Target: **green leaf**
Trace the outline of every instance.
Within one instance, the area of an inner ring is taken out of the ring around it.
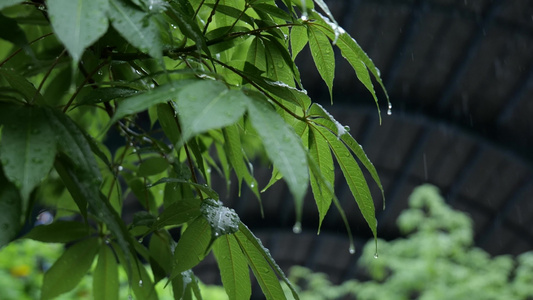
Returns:
[[[174,2],[170,2],[170,9],[167,13],[178,26],[182,33],[187,37],[193,40],[196,44],[196,46],[199,51],[202,50],[210,57],[210,53],[204,35],[197,22],[191,18],[192,14],[185,9],[180,5]]]
[[[213,250],[220,272],[223,285],[230,300],[247,299],[251,298],[251,284],[246,257],[244,256],[234,235],[225,235],[214,241]]]
[[[22,0],[2,0],[0,3],[0,10],[6,7],[12,6],[20,3],[24,1]]]
[[[343,173],[347,183],[363,216],[373,233],[375,239],[377,239],[377,221],[375,217],[375,210],[373,201],[365,178],[360,168],[354,158],[341,140],[340,140],[332,133],[329,130],[322,127],[314,127],[327,141]]]
[[[157,113],[159,122],[166,136],[174,146],[178,143],[181,135],[178,129],[176,118],[173,108],[169,104],[165,103],[157,104]]]
[[[106,15],[109,5],[107,0],[93,0],[89,1],[79,0],[47,0],[47,6],[51,24],[57,37],[66,47],[74,61],[75,66],[80,59],[85,49],[99,39],[107,31],[108,25],[108,21]]]
[[[291,28],[290,35],[290,39],[291,49],[292,59],[294,60],[301,51],[307,44],[309,40],[307,34],[307,30],[305,26],[294,26],[292,27]]]
[[[174,252],[174,266],[169,280],[171,280],[181,273],[197,265],[207,255],[208,249],[212,239],[211,228],[206,219],[202,217],[199,217],[192,221],[189,225],[179,240]]]
[[[334,40],[336,45],[340,50],[343,57],[351,64],[355,71],[358,78],[372,95],[377,105],[378,115],[380,111],[377,96],[374,90],[373,85],[369,77],[368,72],[372,73],[375,79],[380,84],[390,106],[389,97],[380,76],[380,72],[373,62],[353,38],[341,28],[340,29],[337,25],[326,22],[320,14],[316,14],[312,17],[316,17],[316,23],[309,23],[310,26],[316,26],[327,35],[330,40]]]
[[[97,238],[89,238],[73,245],[65,250],[65,251],[61,256],[44,275],[41,293],[41,300],[52,299],[60,295],[73,289],[87,273],[100,246]]]
[[[266,299],[273,300],[286,299],[285,295],[283,291],[276,275],[272,270],[268,262],[266,261],[261,252],[244,234],[239,231],[234,235],[239,245],[242,252],[247,260],[250,267],[261,288]]]
[[[177,111],[179,115],[182,126],[182,135],[184,142],[191,137],[212,129],[216,129],[230,125],[238,121],[244,113],[247,97],[240,91],[230,90],[222,83],[218,81],[206,80],[202,80],[191,84],[179,91],[176,97]]]
[[[239,231],[235,235],[238,241],[242,241],[244,237],[248,242],[251,246],[248,246],[248,248],[255,248],[260,255],[268,262],[269,268],[273,269],[279,278],[285,282],[291,291],[293,296],[297,300],[299,300],[299,297],[293,285],[288,279],[282,270],[272,257],[268,249],[263,246],[261,241],[255,236],[245,224],[241,222],[239,225]],[[242,250],[242,244],[241,247]]]
[[[4,177],[2,170],[0,170],[0,245],[1,248],[15,238],[21,227],[22,203],[17,188]]]
[[[239,186],[239,190],[238,194],[240,197],[242,182],[243,178],[259,201],[261,201],[258,189],[258,184],[245,163],[245,159],[239,133],[239,128],[235,125],[229,126],[223,129],[224,140],[225,140],[224,146],[227,157],[233,168],[237,177]]]
[[[78,105],[90,104],[94,104],[108,102],[115,99],[120,99],[129,97],[139,92],[136,90],[131,88],[115,87],[111,87],[107,88],[100,88],[91,90],[82,100],[78,102]]]
[[[335,72],[335,59],[333,49],[327,36],[319,30],[312,26],[308,26],[307,29],[309,44],[312,56],[319,73],[324,81],[327,85],[330,93],[331,102],[333,102],[333,98],[332,93],[333,83]]]
[[[212,189],[208,186],[191,182],[186,180],[175,178],[161,178],[161,179],[151,185],[152,186],[153,186],[164,183],[182,183],[190,185],[202,191],[203,192],[210,198],[218,200],[219,198],[218,194]]]
[[[157,294],[154,288],[154,284],[149,275],[146,269],[139,260],[133,257],[134,261],[133,269],[127,270],[129,279],[130,287],[133,291],[137,299],[150,300],[157,300],[158,298]],[[127,256],[125,257],[123,252],[118,249],[114,249],[114,252],[118,258],[119,262],[122,266],[128,266]]]
[[[150,259],[150,263],[154,276],[154,281],[158,282],[162,279],[170,274],[172,266],[169,262],[173,262],[173,255],[171,250],[171,246],[175,244],[170,234],[166,231],[162,230],[156,232],[151,236],[149,246]]]
[[[28,43],[25,33],[15,20],[7,17],[0,13],[0,28],[9,28],[9,30],[4,30],[0,31],[0,38],[10,42],[19,47],[23,49],[29,55],[33,56],[33,52]]]
[[[327,141],[319,134],[310,129],[309,134],[309,151],[310,155],[326,181],[332,187],[334,186],[335,174],[333,160]],[[311,185],[315,200],[319,213],[319,223],[318,230],[320,233],[322,222],[331,205],[333,196],[326,187],[322,185],[322,181],[318,180],[311,172]]]
[[[158,217],[153,225],[153,229],[157,230],[165,226],[172,225],[180,225],[188,222],[196,217],[200,215],[200,201],[193,199],[185,199],[173,203],[164,209]]]
[[[88,236],[90,233],[89,228],[87,224],[78,222],[70,221],[57,221],[47,225],[42,225],[34,227],[32,230],[22,237],[39,241],[47,243],[67,243],[75,241]]]
[[[114,300],[119,298],[119,285],[118,264],[112,250],[107,246],[102,246],[100,249],[96,266],[93,272],[93,295],[94,299],[105,300]]]
[[[267,154],[277,168],[284,177],[295,200],[297,221],[301,221],[301,216],[303,204],[303,198],[307,190],[309,178],[307,167],[306,153],[303,147],[300,139],[295,133],[291,126],[287,124],[279,114],[263,99],[256,97],[251,97],[248,106],[249,118],[252,125],[256,130],[263,143]]]
[[[163,172],[169,167],[169,163],[165,158],[161,157],[152,157],[145,159],[139,166],[139,168],[137,174],[138,176],[145,177],[155,175]]]
[[[0,75],[6,79],[10,86],[19,92],[23,96],[27,103],[31,103],[34,102],[39,104],[43,104],[46,102],[42,96],[33,85],[33,84],[28,81],[25,77],[11,70],[4,68],[0,68]]]
[[[23,106],[7,106],[10,112],[3,121],[4,125],[2,132],[2,138],[0,144],[0,158],[6,178],[14,184],[19,189],[23,202],[23,212],[27,207],[27,202],[32,191],[49,172],[52,167],[56,152],[55,135],[52,129],[49,125],[47,118],[43,110],[39,107]]]
[[[106,128],[108,128],[113,123],[128,115],[134,114],[145,110],[154,105],[169,101],[176,96],[179,90],[195,81],[193,80],[179,80],[147,91],[143,93],[127,98],[120,102],[116,111]]]
[[[222,205],[222,202],[210,199],[206,199],[202,204],[200,209],[204,217],[207,221],[211,227],[211,231],[214,238],[217,238],[223,235],[231,234],[238,231],[240,220],[238,216],[233,209],[231,209]]]
[[[162,58],[162,44],[159,29],[154,19],[148,13],[141,11],[130,5],[119,0],[109,0],[110,4],[109,15],[112,25],[126,40],[141,51],[146,53],[155,58]]]

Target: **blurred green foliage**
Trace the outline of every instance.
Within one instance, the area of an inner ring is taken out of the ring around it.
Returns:
[[[454,210],[445,203],[437,188],[431,185],[424,185],[415,189],[409,200],[409,208],[402,212],[397,221],[398,227],[405,236],[389,242],[383,240],[379,240],[379,257],[374,257],[375,250],[373,241],[368,242],[359,261],[359,267],[365,270],[371,280],[366,281],[350,280],[338,285],[333,285],[328,279],[326,274],[314,273],[307,268],[295,267],[291,269],[289,279],[299,286],[301,299],[339,299],[343,297],[367,300],[376,299],[421,299],[425,300],[454,299],[495,299],[533,299],[533,252],[524,253],[516,257],[505,255],[493,257],[483,250],[473,246],[473,222],[465,213]]]

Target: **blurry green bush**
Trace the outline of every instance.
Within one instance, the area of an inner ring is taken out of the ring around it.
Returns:
[[[515,258],[509,255],[493,257],[481,249],[473,246],[473,236],[472,221],[466,214],[452,209],[444,201],[435,186],[424,185],[415,189],[410,197],[409,206],[399,217],[397,221],[399,228],[407,237],[389,241],[379,240],[379,258],[374,258],[374,241],[368,242],[359,261],[359,266],[365,270],[370,278],[369,281],[350,280],[336,286],[330,282],[325,274],[317,273],[302,267],[292,267],[289,279],[301,289],[300,299],[338,299],[343,297],[367,300],[374,299],[429,299],[433,300],[444,299],[481,299],[533,299],[533,252],[524,253]]]

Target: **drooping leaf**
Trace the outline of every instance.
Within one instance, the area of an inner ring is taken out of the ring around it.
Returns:
[[[73,289],[87,273],[97,253],[100,246],[97,238],[90,238],[79,242],[68,248],[65,251],[61,256],[44,275],[41,293],[41,299],[43,300],[52,299],[60,295]]]
[[[157,104],[157,110],[158,120],[165,134],[172,144],[176,145],[180,139],[181,134],[178,129],[177,121],[174,110],[170,105],[165,103]]]
[[[27,207],[27,202],[32,191],[48,173],[52,167],[56,151],[55,135],[53,130],[50,126],[45,113],[41,108],[28,106],[6,106],[10,113],[5,116],[0,145],[0,159],[4,172],[6,178],[10,181],[19,189],[23,202],[22,208],[24,212]]]
[[[322,127],[315,127],[320,134],[327,140],[331,150],[335,156],[345,178],[347,183],[364,218],[374,235],[375,239],[377,239],[377,221],[375,217],[375,212],[374,203],[372,198],[365,178],[360,168],[354,158],[341,140],[340,140],[332,133],[329,130]]]
[[[353,67],[359,80],[362,82],[372,95],[376,103],[379,115],[379,109],[377,97],[369,77],[368,72],[372,73],[375,79],[380,85],[388,101],[389,99],[387,92],[380,76],[380,72],[373,62],[355,40],[341,28],[334,24],[328,24],[320,14],[316,13],[313,17],[316,17],[316,22],[318,29],[325,33],[330,40],[334,40],[336,45],[340,50],[342,55]],[[309,26],[315,26],[312,22]],[[366,67],[362,69],[362,63]]]
[[[172,225],[180,225],[188,222],[196,217],[200,215],[200,201],[195,199],[187,199],[179,201],[173,203],[164,209],[158,217],[153,225],[153,229],[157,230],[165,226]]]
[[[223,285],[230,300],[249,299],[251,295],[251,285],[247,261],[240,248],[235,236],[230,234],[231,235],[225,235],[216,240],[213,246],[213,250],[220,272]]]
[[[202,80],[191,84],[179,91],[176,97],[177,110],[182,124],[182,134],[184,141],[195,135],[205,132],[209,130],[224,127],[237,122],[244,113],[247,97],[240,91],[230,90],[222,83],[218,81],[206,80]]]
[[[172,265],[168,263],[173,261],[173,257],[172,253],[171,248],[174,244],[172,238],[168,232],[163,230],[161,230],[156,232],[151,236],[149,246],[150,260],[150,264],[152,271],[154,275],[154,280],[156,283],[171,273]]]
[[[248,103],[249,118],[252,125],[256,130],[263,143],[267,154],[286,181],[295,200],[297,221],[301,221],[301,215],[303,204],[303,198],[307,190],[309,175],[307,169],[307,162],[305,152],[299,137],[294,132],[294,131],[272,107],[263,99],[253,96]]]
[[[202,204],[200,209],[204,217],[207,221],[211,227],[212,236],[216,238],[225,235],[234,233],[238,230],[240,221],[239,217],[234,210],[229,208],[222,205],[222,202],[210,199],[206,199]]]
[[[333,99],[332,93],[334,74],[335,76],[335,59],[333,49],[327,36],[319,30],[312,26],[308,26],[307,31],[311,53],[316,66],[322,78],[328,87],[332,103]]]
[[[293,285],[288,279],[282,270],[272,257],[268,249],[263,246],[261,240],[256,237],[245,224],[241,222],[239,225],[239,231],[235,235],[238,241],[242,241],[244,237],[248,241],[251,246],[248,246],[255,248],[261,256],[267,261],[269,266],[280,279],[287,284],[295,300],[299,300],[299,297]]]
[[[310,155],[322,174],[324,178],[332,188],[334,185],[335,176],[333,160],[329,147],[325,139],[320,135],[311,130],[309,132],[309,151]],[[317,207],[319,214],[319,226],[318,230],[320,230],[323,220],[331,205],[333,196],[327,188],[328,187],[323,186],[322,181],[318,180],[311,172],[311,185]]]
[[[99,39],[107,30],[108,26],[107,13],[109,6],[108,0],[93,0],[89,1],[79,0],[50,0],[46,2],[48,9],[48,13],[52,26],[57,37],[65,46],[73,59],[75,65],[80,59],[85,49]]]
[[[168,13],[171,18],[176,24],[180,29],[183,34],[195,42],[196,46],[199,51],[202,50],[209,56],[211,55],[207,46],[206,39],[199,26],[197,22],[196,22],[191,18],[192,14],[186,9],[181,5],[175,2],[170,2],[170,9]]]
[[[302,26],[293,26],[291,29],[290,33],[290,37],[291,53],[293,59],[295,59],[308,42],[309,40],[307,35],[307,31],[306,27]]]
[[[0,247],[2,247],[16,237],[21,227],[22,203],[19,192],[18,192],[17,188],[4,177],[2,170],[0,170],[0,243]]]
[[[198,217],[190,223],[185,231],[180,238],[174,252],[174,265],[169,280],[171,280],[183,272],[197,265],[207,255],[208,247],[212,239],[211,228],[206,219],[202,217]]]
[[[43,104],[46,102],[42,96],[33,85],[33,84],[28,81],[25,77],[11,70],[4,68],[0,68],[0,75],[6,79],[10,86],[19,92],[23,96],[27,103],[31,103],[34,102],[38,104]]]
[[[23,238],[27,238],[47,243],[69,243],[88,236],[90,233],[89,226],[83,223],[72,221],[57,221],[47,225],[42,225],[34,227],[30,232],[23,236]]]
[[[109,123],[107,128],[113,123],[128,115],[138,113],[145,110],[154,105],[170,101],[177,93],[180,89],[195,81],[191,80],[179,80],[156,88],[134,96],[127,98],[120,102],[116,111]]]
[[[269,300],[273,300],[286,299],[285,295],[283,291],[276,275],[272,270],[269,264],[262,255],[260,251],[244,234],[239,231],[235,235],[236,240],[250,267],[262,290],[265,297]]]
[[[119,299],[119,285],[118,264],[112,250],[107,246],[102,246],[99,251],[97,263],[93,273],[93,295],[94,299],[109,300]]]
[[[137,299],[157,300],[158,296],[154,288],[154,284],[149,275],[146,269],[139,260],[135,257],[133,257],[133,267],[131,270],[127,270],[130,286]],[[119,249],[114,249],[119,262],[123,266],[128,266],[127,256],[125,257],[124,253]]]
[[[120,0],[109,0],[109,18],[114,28],[130,43],[141,51],[146,53],[155,58],[162,58],[162,44],[158,26],[152,16],[147,13],[136,8]]]

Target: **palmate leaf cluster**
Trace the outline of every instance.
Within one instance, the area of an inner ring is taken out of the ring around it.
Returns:
[[[349,132],[318,104],[312,103],[301,83],[300,73],[293,59],[308,45],[317,68],[331,94],[334,75],[335,47],[352,66],[356,75],[377,101],[373,80],[383,86],[377,69],[356,42],[338,25],[323,0],[246,1],[242,0],[60,0],[34,1],[6,0],[1,2],[0,93],[0,200],[0,247],[20,236],[23,223],[31,223],[36,207],[54,207],[58,221],[32,229],[25,237],[48,243],[66,243],[70,245],[44,276],[41,298],[49,299],[72,289],[95,263],[93,284],[95,299],[118,299],[117,270],[121,265],[127,272],[134,296],[139,299],[157,299],[153,284],[164,279],[177,298],[201,298],[198,281],[191,269],[213,251],[218,263],[223,284],[230,299],[247,299],[251,293],[249,270],[253,273],[267,299],[285,299],[279,280],[291,285],[268,251],[232,210],[219,200],[218,192],[211,188],[211,171],[221,174],[228,181],[235,173],[240,191],[246,186],[259,200],[261,190],[251,167],[249,153],[245,151],[247,137],[259,138],[273,167],[272,178],[264,190],[283,177],[294,199],[297,222],[295,232],[299,230],[304,197],[310,184],[318,209],[320,224],[333,202],[346,218],[334,195],[334,158],[338,163],[362,214],[375,236],[377,226],[372,198],[359,164],[363,165],[381,190],[381,184],[375,168]],[[126,223],[122,217],[124,200],[131,193],[144,208],[135,212],[132,222]],[[180,227],[179,239],[168,231]],[[142,263],[149,263],[152,274],[147,273]]]

